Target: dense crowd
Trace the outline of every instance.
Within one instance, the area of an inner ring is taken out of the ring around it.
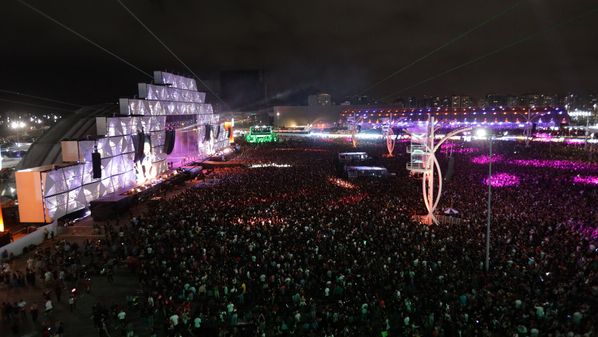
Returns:
[[[592,230],[596,228],[597,187],[567,184],[571,171],[544,168],[496,166],[496,171],[517,171],[522,185],[494,191],[490,272],[484,269],[486,187],[481,182],[488,167],[470,163],[473,154],[457,155],[454,176],[447,182],[440,208],[456,208],[463,219],[459,224],[424,226],[413,221],[412,215],[423,211],[420,182],[405,171],[406,154],[378,160],[396,174],[382,180],[361,180],[350,182],[334,177],[333,158],[347,146],[331,142],[301,141],[247,148],[236,160],[251,164],[262,163],[262,168],[236,167],[215,169],[213,176],[219,183],[204,187],[187,189],[125,223],[106,227],[107,240],[101,245],[70,249],[98,262],[103,274],[112,269],[112,257],[125,262],[138,277],[141,291],[129,300],[156,336],[590,336],[597,333],[598,256]],[[97,305],[91,314],[102,336],[106,320],[115,319],[125,332],[132,330],[129,311]],[[498,144],[496,151],[514,158],[521,154],[509,144]],[[34,267],[40,273],[67,260],[72,253],[62,254],[62,260]],[[369,153],[377,156],[385,150],[380,146],[364,145]],[[287,165],[269,168],[270,163]]]
[[[252,162],[288,164],[292,167],[239,168],[220,171],[221,184],[208,189],[188,190],[135,219],[118,234],[130,254],[139,258],[138,276],[145,293],[142,308],[147,316],[162,316],[161,330],[169,334],[288,336],[383,336],[584,335],[595,333],[598,260],[594,241],[568,220],[582,218],[584,227],[592,225],[593,206],[598,199],[595,189],[564,186],[557,180],[563,173],[554,173],[547,169],[517,169],[523,176],[521,187],[496,192],[493,214],[491,271],[484,272],[485,187],[479,183],[484,168],[466,163],[467,157],[457,162],[457,173],[449,185],[444,203],[458,209],[465,217],[460,225],[423,226],[412,221],[411,215],[421,210],[420,184],[402,171],[385,181],[359,181],[354,184],[331,184],[332,160],[341,147],[335,144],[309,144],[303,142],[281,146],[261,146],[246,152],[244,158]],[[393,161],[403,168],[405,157]]]
[[[92,277],[102,268],[112,269],[113,260],[107,258],[106,249],[100,242],[85,240],[82,245],[64,240],[56,240],[49,234],[47,238],[50,244],[29,254],[24,262],[24,268],[13,268],[15,261],[3,260],[0,270],[0,280],[7,295],[12,290],[25,289],[29,291],[41,290],[41,297],[28,304],[23,298],[16,301],[3,301],[1,307],[2,324],[9,326],[14,336],[20,336],[30,321],[34,326],[39,327],[43,336],[63,336],[65,328],[62,322],[54,318],[54,312],[58,303],[68,304],[69,309],[72,313],[77,307],[77,300],[80,293],[91,291]]]

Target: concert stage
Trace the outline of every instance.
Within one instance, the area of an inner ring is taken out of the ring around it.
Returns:
[[[144,190],[170,170],[187,165],[191,162],[198,162],[229,149],[232,126],[227,126],[213,110],[212,105],[205,101],[205,93],[198,91],[195,79],[168,73],[156,71],[152,83],[138,83],[138,93],[135,98],[121,98],[117,107],[112,104],[101,108],[92,107],[79,110],[72,118],[65,118],[58,123],[60,128],[52,128],[43,136],[48,135],[48,143],[35,142],[26,156],[33,158],[43,157],[39,160],[30,160],[32,164],[15,173],[17,188],[20,221],[31,223],[52,223],[66,215],[91,207],[95,218],[104,218],[121,212],[132,199],[129,194],[121,195],[123,190]],[[72,135],[67,139],[61,138],[63,134]],[[47,143],[48,147],[39,147]],[[85,134],[79,131],[85,129]]]

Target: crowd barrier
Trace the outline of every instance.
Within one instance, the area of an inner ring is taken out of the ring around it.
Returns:
[[[0,247],[0,257],[6,257],[11,255],[16,256],[23,254],[23,249],[32,245],[39,245],[44,242],[46,234],[47,232],[47,237],[50,237],[51,233],[54,233],[54,236],[58,235],[57,230],[58,230],[56,221],[52,223],[44,226],[39,227],[34,231],[17,240],[14,241],[7,245]]]

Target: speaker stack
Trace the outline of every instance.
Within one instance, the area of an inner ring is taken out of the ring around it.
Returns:
[[[92,154],[92,158],[93,176],[94,179],[103,177],[102,176],[101,167],[101,156],[99,152],[98,153],[97,148],[96,148]]]
[[[143,131],[139,131],[138,130],[137,135],[132,136],[133,138],[133,142],[135,149],[135,154],[134,161],[137,162],[143,160],[144,156],[144,149],[145,135]]]
[[[205,134],[204,141],[210,141],[211,139],[211,134],[212,126],[209,124],[205,124]]]
[[[164,145],[163,149],[166,154],[171,154],[174,148],[176,133],[177,132],[173,129],[169,130],[165,130],[165,138]]]

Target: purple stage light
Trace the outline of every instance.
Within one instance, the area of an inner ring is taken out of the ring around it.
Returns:
[[[487,165],[490,161],[490,156],[488,155],[481,155],[479,156],[473,157],[471,160],[472,163],[482,165]],[[500,155],[493,155],[492,158],[492,163],[496,163],[502,161],[503,157]]]
[[[514,165],[521,166],[525,166],[547,168],[563,169],[572,170],[594,170],[598,169],[598,164],[582,162],[578,161],[566,160],[512,160],[508,162]]]
[[[585,236],[594,240],[598,239],[598,227],[595,227],[590,224],[591,225],[589,225],[583,221],[570,219],[567,223],[567,225],[571,227],[571,229],[578,231],[580,233]]]
[[[475,153],[480,151],[480,149],[475,147],[463,147],[457,144],[453,143],[446,143],[441,146],[441,148],[444,153],[448,153],[449,151],[455,153]]]
[[[453,149],[452,148],[452,152],[457,153],[475,153],[480,151],[480,149],[479,148],[471,147],[458,147]]]
[[[490,179],[484,177],[483,183],[486,185],[490,184],[493,187],[497,188],[517,186],[520,184],[520,178],[514,175],[506,173],[499,173],[492,175]]]
[[[598,176],[578,176],[580,175],[573,177],[573,183],[576,184],[594,185],[598,185]]]

